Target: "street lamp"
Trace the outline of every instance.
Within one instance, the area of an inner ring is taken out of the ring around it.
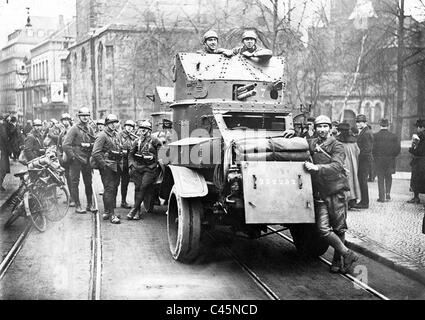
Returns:
[[[16,72],[19,80],[22,86],[22,98],[23,96],[22,103],[23,113],[24,121],[26,121],[26,117],[25,98],[25,89],[26,83],[28,79],[29,75],[29,73],[26,69],[24,65],[22,65]]]

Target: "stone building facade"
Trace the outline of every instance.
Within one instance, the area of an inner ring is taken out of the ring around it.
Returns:
[[[218,0],[213,2],[204,0],[160,1],[146,1],[130,0],[125,2],[114,0],[77,0],[77,42],[70,50],[70,106],[73,113],[83,106],[90,107],[94,118],[104,117],[109,113],[115,113],[122,119],[149,119],[153,109],[152,101],[146,96],[154,94],[156,86],[173,86],[173,58],[178,51],[193,51],[199,49],[201,34],[212,27],[220,33],[234,26],[252,26],[253,17],[259,13],[247,10],[247,4],[243,1]],[[220,45],[230,47],[240,43],[221,43]],[[220,17],[211,13],[219,13]]]

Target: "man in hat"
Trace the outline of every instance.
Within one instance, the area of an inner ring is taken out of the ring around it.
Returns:
[[[317,137],[317,135],[315,132],[314,128],[314,124],[315,118],[313,117],[308,117],[306,121],[306,126],[305,131],[302,133],[301,137],[303,137],[309,140]]]
[[[367,120],[365,115],[361,114],[356,117],[356,125],[359,132],[357,139],[357,143],[360,150],[358,166],[358,178],[360,186],[361,194],[361,201],[353,208],[361,209],[365,209],[369,208],[369,203],[368,186],[367,181],[370,168],[372,161],[373,139],[373,133],[369,128],[367,124]]]
[[[3,185],[4,178],[5,178],[7,173],[10,173],[10,168],[9,155],[11,150],[10,149],[10,144],[8,143],[8,139],[6,127],[4,123],[4,117],[0,115],[0,191],[2,192],[6,191]]]
[[[361,198],[360,186],[358,179],[358,159],[360,151],[357,144],[357,140],[351,130],[350,124],[345,122],[341,122],[337,127],[338,134],[336,135],[336,139],[343,144],[346,157],[345,158],[345,168],[347,169],[347,173],[350,190],[346,192],[348,203],[348,209],[351,209]]]
[[[412,136],[412,142],[411,146],[408,151],[414,156],[411,162],[412,171],[411,169],[411,176],[410,187],[414,194],[413,198],[406,202],[416,204],[420,203],[419,194],[425,194],[425,120],[420,119],[416,121],[417,133]]]
[[[346,201],[345,192],[348,188],[348,183],[344,168],[345,155],[343,145],[330,134],[331,126],[331,120],[326,115],[319,115],[315,121],[315,127],[318,137],[308,141],[313,162],[305,162],[304,167],[311,173],[313,185],[313,189],[315,204],[315,210],[316,222],[320,236],[331,246],[334,248],[334,255],[330,271],[346,273],[350,271],[354,262],[358,260],[358,256],[351,250],[345,246],[345,233],[347,229],[346,218]]]
[[[400,154],[401,148],[401,143],[397,136],[388,130],[389,124],[388,119],[381,119],[379,123],[380,125],[380,131],[373,135],[373,156],[376,174],[377,174],[379,195],[377,201],[380,202],[390,201],[391,197],[390,195],[392,183],[392,176],[395,172],[395,158]]]

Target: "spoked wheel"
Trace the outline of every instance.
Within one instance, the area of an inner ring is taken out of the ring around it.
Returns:
[[[292,224],[289,228],[294,241],[295,246],[300,253],[307,256],[316,257],[323,255],[327,250],[329,246],[324,239],[321,238],[318,233],[317,228],[315,224]]]
[[[24,195],[24,201],[25,211],[27,216],[33,225],[38,231],[43,232],[46,230],[47,225],[47,221],[45,216],[43,212],[43,207],[41,202],[36,195],[27,191]]]
[[[198,256],[200,249],[201,225],[201,218],[203,211],[202,203],[199,198],[182,198],[175,192],[175,188],[173,188],[170,194],[169,199],[167,217],[167,228],[169,244],[171,253],[174,259],[181,262],[191,262]]]
[[[45,209],[44,214],[49,221],[59,221],[65,217],[69,209],[69,198],[70,198],[68,189],[64,186],[60,187],[52,187],[45,195],[42,200],[43,202],[43,206]]]

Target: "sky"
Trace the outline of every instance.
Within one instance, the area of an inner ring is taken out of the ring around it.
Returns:
[[[69,21],[76,15],[75,8],[75,0],[7,0],[0,0],[0,48],[4,47],[7,42],[7,35],[13,32],[14,30],[22,28],[25,24],[27,15],[26,7],[30,7],[30,15],[38,16],[57,17],[60,15],[64,15],[65,22]]]

